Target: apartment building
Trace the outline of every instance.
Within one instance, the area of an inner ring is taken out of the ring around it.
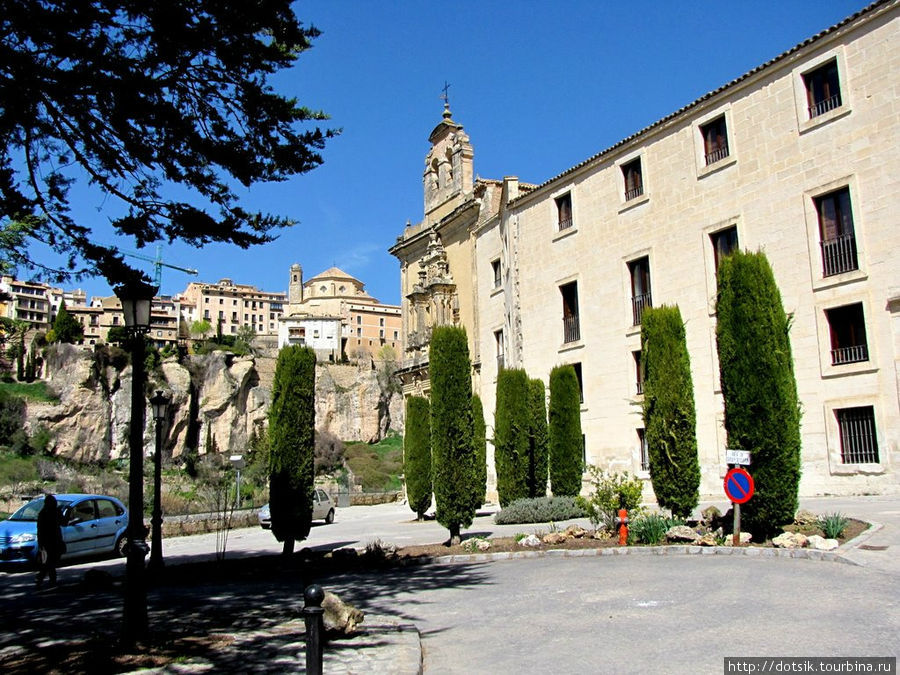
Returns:
[[[473,386],[483,400],[487,425],[492,426],[497,372],[501,366],[518,367],[546,382],[553,366],[573,364],[582,384],[586,462],[649,479],[641,416],[640,325],[644,307],[677,303],[685,322],[697,413],[697,436],[704,494],[720,494],[726,443],[715,339],[716,266],[735,247],[766,252],[788,313],[792,316],[791,341],[802,413],[802,494],[897,493],[900,434],[897,363],[900,350],[900,232],[892,218],[900,206],[898,120],[894,90],[883,85],[900,73],[900,2],[880,1],[538,186],[515,179],[472,180],[472,145],[448,109],[431,135],[425,174],[425,219],[406,228],[390,251],[400,259],[405,354],[401,374],[406,393],[428,392],[427,349],[432,326],[448,323],[466,327],[473,359]],[[493,488],[493,449],[488,446],[489,483]]]
[[[283,292],[271,292],[263,291],[252,285],[234,283],[231,279],[225,278],[213,284],[192,281],[177,299],[186,310],[185,319],[189,325],[194,321],[205,320],[210,323],[214,332],[220,325],[222,334],[235,336],[241,326],[252,327],[259,336],[277,336],[279,321],[288,296]]]

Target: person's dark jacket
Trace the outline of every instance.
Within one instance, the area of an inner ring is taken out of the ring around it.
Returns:
[[[48,496],[37,517],[37,533],[39,549],[46,550],[50,560],[57,561],[65,551],[65,545],[63,539],[61,527],[61,520],[56,499],[52,496]]]

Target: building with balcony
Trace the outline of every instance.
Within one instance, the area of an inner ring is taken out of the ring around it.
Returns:
[[[190,282],[184,292],[175,299],[185,308],[185,320],[189,326],[195,321],[205,320],[210,323],[212,335],[220,328],[223,335],[236,335],[240,327],[245,326],[252,328],[258,336],[277,336],[279,323],[287,297],[284,292],[273,292],[263,291],[252,285],[234,283],[231,279],[225,278],[213,284],[198,282]]]
[[[424,173],[425,215],[421,223],[407,225],[391,251],[400,261],[404,350],[401,374],[405,393],[428,393],[428,345],[434,325],[451,324],[466,327],[473,366],[473,389],[482,397],[488,429],[493,426],[496,377],[500,367],[518,367],[547,382],[554,365],[573,364],[582,387],[581,417],[586,462],[650,479],[642,418],[641,321],[645,307],[678,304],[684,319],[693,378],[702,494],[721,494],[726,444],[716,348],[716,272],[720,259],[736,248],[765,251],[791,318],[791,341],[802,416],[802,494],[896,493],[900,488],[900,412],[897,364],[900,352],[900,232],[892,217],[900,208],[900,131],[892,82],[900,65],[900,2],[880,1],[537,186],[509,176],[499,180],[473,179],[473,145],[448,108],[432,133]],[[488,446],[489,490],[494,488],[493,449]]]

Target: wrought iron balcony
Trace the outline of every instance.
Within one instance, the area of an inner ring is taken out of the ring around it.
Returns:
[[[842,347],[831,350],[832,361],[832,365],[841,365],[867,361],[869,360],[867,344]]]
[[[643,312],[646,307],[651,307],[652,305],[651,293],[649,292],[639,295],[635,295],[632,300],[633,310],[633,325],[640,325]]]
[[[834,95],[816,102],[808,108],[810,119],[814,118],[841,106],[842,104],[840,93]]]
[[[823,262],[823,275],[827,277],[858,269],[857,247],[854,232],[831,239],[825,240],[820,243]]]
[[[575,314],[567,316],[563,317],[564,329],[564,343],[570,343],[580,340],[580,329],[579,316]]]

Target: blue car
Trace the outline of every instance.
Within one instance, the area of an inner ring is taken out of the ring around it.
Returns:
[[[81,558],[115,555],[124,556],[127,540],[128,513],[122,502],[111,496],[81,494],[58,494],[57,499],[66,551],[62,557],[63,561]],[[0,565],[20,564],[33,565],[37,558],[37,516],[44,503],[43,496],[27,503],[0,524]]]

